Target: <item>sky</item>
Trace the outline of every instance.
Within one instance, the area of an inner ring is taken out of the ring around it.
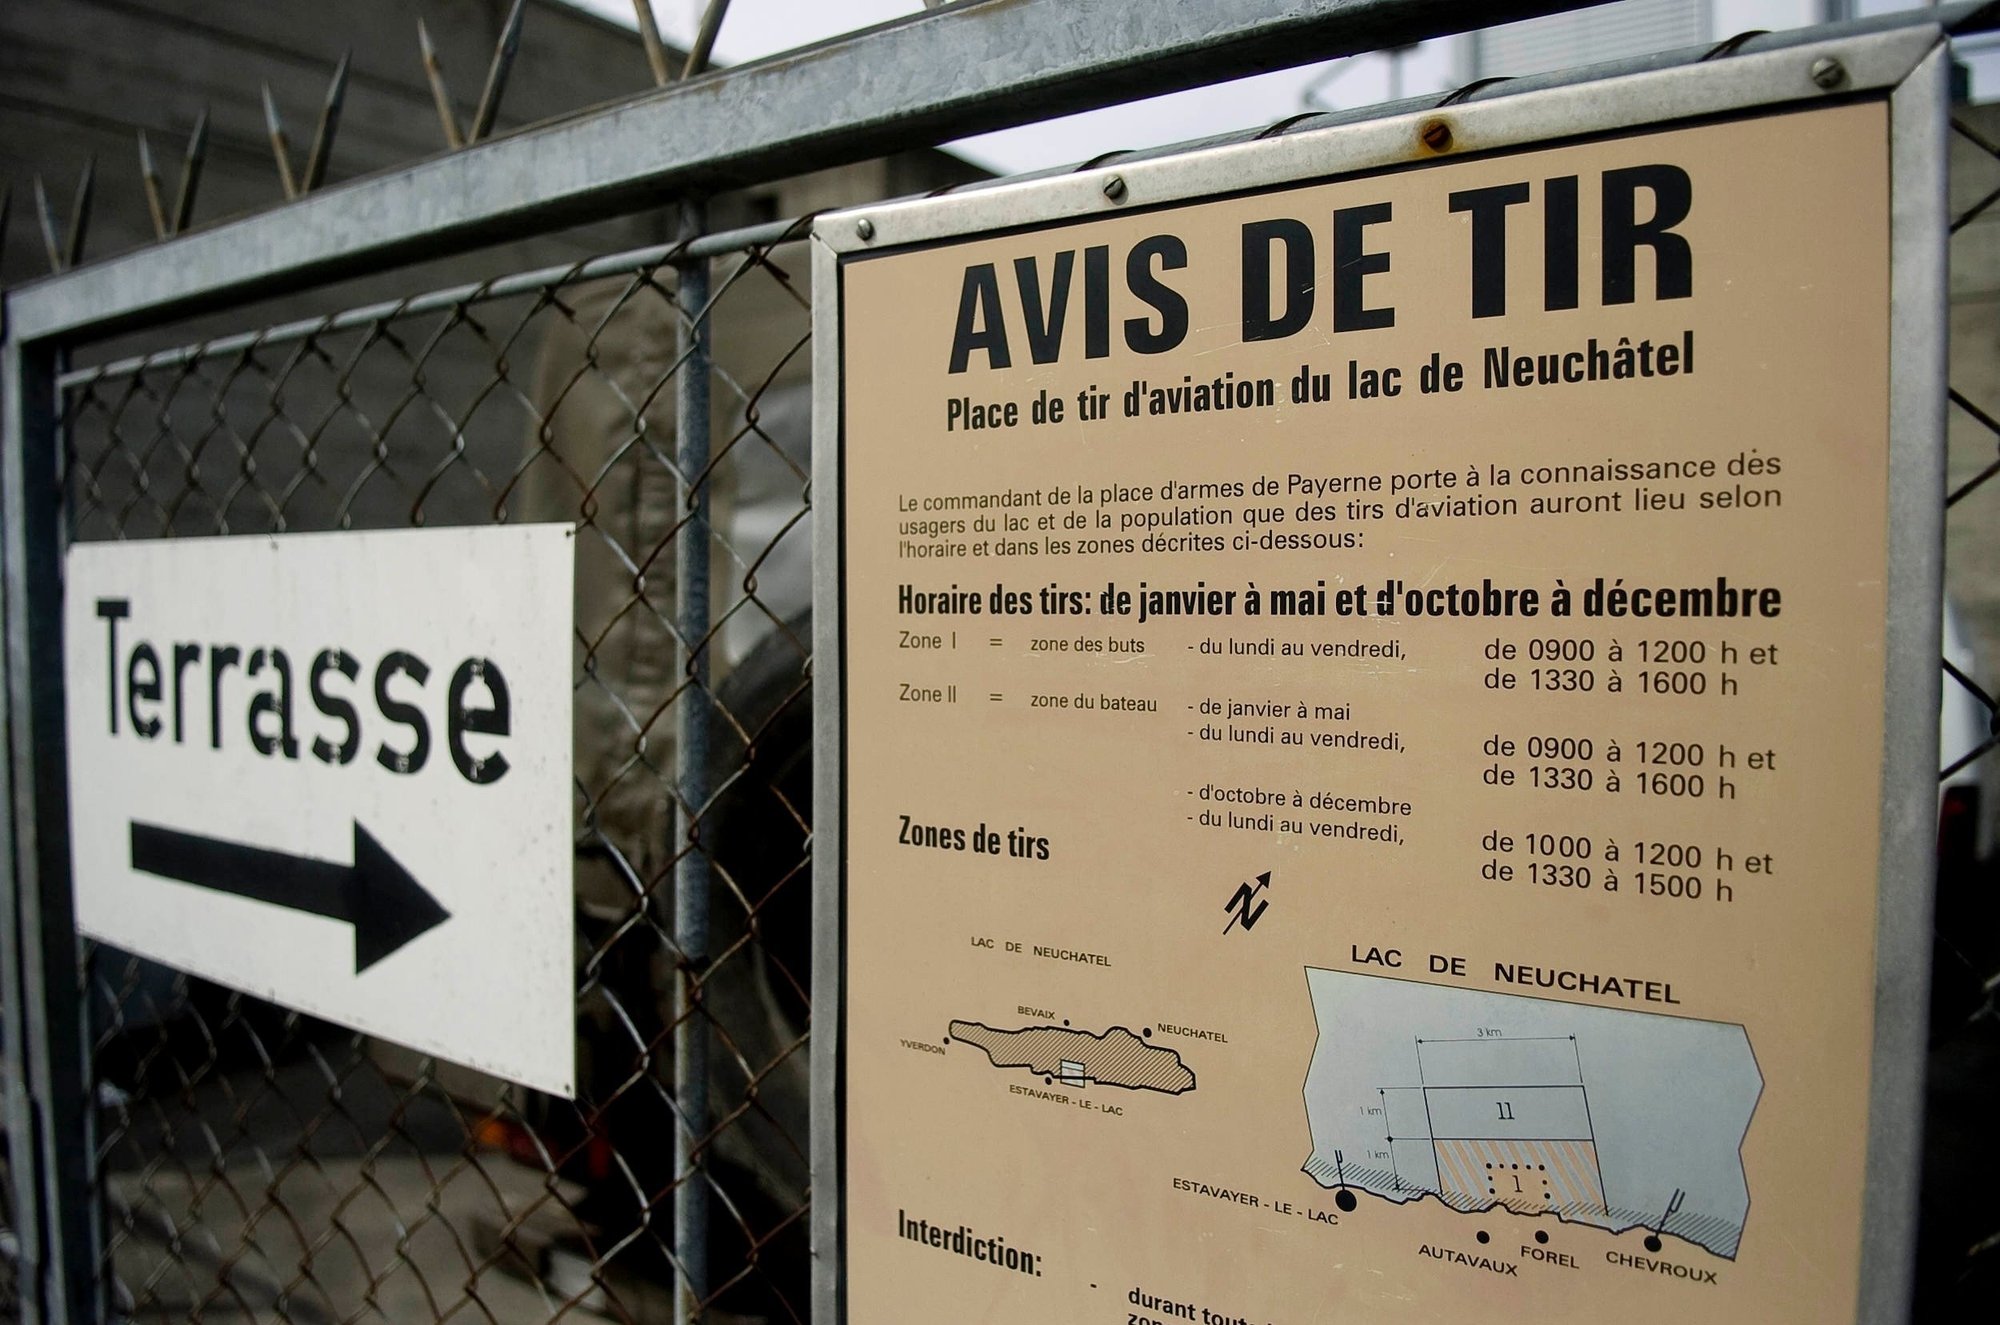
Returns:
[[[1079,162],[1116,149],[1143,149],[1271,123],[1307,110],[1360,107],[1402,96],[1442,92],[1456,85],[1459,65],[1453,39],[1430,42],[1394,57],[1378,54],[1285,70],[963,140],[944,146],[1002,175]],[[719,63],[739,63],[922,12],[922,0],[732,0],[714,50]],[[1710,0],[1712,29],[1722,36],[1755,28],[1778,30],[1815,22],[1828,0]],[[653,0],[654,14],[666,40],[690,45],[706,0]],[[1973,61],[1977,96],[2000,95],[2000,47]],[[632,0],[570,0],[629,26],[634,24]],[[1910,0],[1849,0],[1862,15],[1914,7]],[[1157,3],[1190,3],[1196,0],[1146,0]]]
[[[1314,65],[1091,112],[948,144],[951,150],[1001,174],[1067,164],[1115,149],[1157,146],[1285,118],[1307,108],[1303,98],[1311,83],[1330,72],[1326,65]],[[738,63],[923,11],[921,0],[733,0],[716,42],[716,57],[724,63]],[[1339,105],[1361,105],[1385,99],[1390,89],[1389,60],[1365,57],[1339,73],[1330,88]],[[697,27],[704,0],[654,0],[656,20],[667,40],[688,45]],[[1452,73],[1449,53],[1440,47],[1407,57],[1405,87],[1409,95],[1445,85]],[[631,0],[572,0],[622,22],[632,22]]]

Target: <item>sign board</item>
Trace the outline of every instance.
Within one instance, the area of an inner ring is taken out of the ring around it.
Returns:
[[[254,995],[559,1095],[574,1093],[570,676],[573,531],[549,525],[80,544],[68,551],[65,600],[67,721],[72,847],[78,927],[91,936]]]
[[[1657,77],[1577,105],[1543,92],[1536,112],[1469,109],[1161,162],[821,221],[821,292],[837,283],[837,480],[838,627],[839,795],[821,789],[841,851],[840,1210],[846,1321],[936,1320],[939,1302],[988,1322],[1629,1321],[1823,1322],[1857,1317],[1872,1220],[1899,1220],[1870,1098],[1921,1049],[1882,992],[1924,956],[1900,916],[1924,913],[1936,660],[1937,380],[1928,414],[1892,428],[1894,402],[1937,347],[1892,338],[1893,204],[1936,218],[1896,192],[1887,95],[1754,112],[1747,99],[1816,94],[1804,55],[1673,86],[1674,124],[1632,100],[1663,95]]]

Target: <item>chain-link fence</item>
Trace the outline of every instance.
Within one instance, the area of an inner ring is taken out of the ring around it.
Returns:
[[[1946,592],[1955,619],[1949,622],[1944,684],[1946,713],[1965,712],[1964,737],[1944,743],[1941,779],[1947,790],[1941,836],[1941,858],[1947,867],[1988,854],[1993,849],[1993,817],[1991,773],[2000,739],[2000,707],[1992,695],[1991,660],[2000,641],[2000,542],[1991,505],[2000,486],[2000,332],[2000,224],[2000,107],[1964,107],[1953,115],[1951,224],[1952,342],[1946,509]],[[1991,1017],[2000,961],[1995,927],[1941,908],[1939,918],[1941,964],[1935,976],[1944,997],[1953,987],[1978,1016]],[[1962,897],[1949,887],[1940,890],[1944,906],[1977,904],[1991,913],[1992,897]],[[1954,786],[1988,794],[1950,797]]]
[[[105,1290],[120,1317],[328,1321],[674,1319],[676,1282],[695,1287],[683,1315],[712,1322],[805,1320],[810,887],[809,308],[797,227],[775,226],[407,299],[73,372],[62,381],[71,536],[79,541],[560,519],[578,525],[575,650],[578,1099],[562,1102],[398,1049],[97,946],[84,975],[93,1033]],[[1945,747],[1936,1021],[1941,1040],[1990,1035],[2000,964],[1988,859],[1996,708],[1977,659],[1992,657],[2000,552],[1979,506],[2000,471],[1987,247],[1957,241],[1954,280],[1969,310],[1956,328],[1948,575],[1960,645],[1946,656],[1946,709],[1966,712]],[[1957,117],[1953,229],[1973,236],[2000,199],[2000,119],[1972,109]],[[1977,1221],[1940,1234],[1933,1292],[1952,1292],[1994,1254]],[[690,950],[675,910],[677,876],[694,864],[707,876],[708,942]],[[678,424],[691,373],[710,385],[707,444],[689,448]],[[675,1233],[675,1205],[698,1192],[708,1232],[691,1266]],[[690,616],[680,574],[706,563],[707,605]],[[676,1074],[690,1056],[707,1064],[700,1091]],[[702,1117],[686,1119],[678,1100],[705,1095]]]
[[[99,1120],[97,1178],[106,1224],[102,1276],[116,1313],[136,1319],[642,1321],[674,1319],[676,1281],[688,1291],[679,1318],[723,1322],[806,1318],[809,737],[809,304],[791,228],[769,227],[255,332],[71,374],[63,382],[67,503],[74,540],[557,521],[577,526],[574,667],[578,1092],[574,1103],[531,1093],[97,947],[86,958]]]
[[[1950,149],[1950,366],[1945,546],[1946,633],[1944,659],[1937,909],[1932,971],[1930,1091],[1918,1282],[1918,1318],[1947,1318],[1991,1296],[2000,1279],[2000,1227],[1984,1194],[2000,1166],[2000,1141],[1993,1129],[1992,1084],[2000,1075],[2000,895],[1993,878],[1996,822],[2000,822],[2000,718],[1992,668],[2000,653],[2000,521],[1993,506],[2000,493],[2000,323],[2000,107],[1963,105],[1954,108]]]

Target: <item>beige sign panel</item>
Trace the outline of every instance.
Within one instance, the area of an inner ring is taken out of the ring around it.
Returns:
[[[975,237],[842,260],[846,947],[844,1182],[847,1318],[861,1323],[1465,1321],[1826,1322],[1854,1314],[1863,1238],[1883,743],[1890,248],[1887,107],[1875,101],[1478,157]]]

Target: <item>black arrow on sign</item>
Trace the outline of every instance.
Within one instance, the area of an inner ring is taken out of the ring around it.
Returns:
[[[360,973],[450,917],[448,913],[358,821],[353,824],[353,865],[344,865],[262,849],[137,822],[131,823],[131,866],[137,871],[351,924],[354,930],[355,972]]]

